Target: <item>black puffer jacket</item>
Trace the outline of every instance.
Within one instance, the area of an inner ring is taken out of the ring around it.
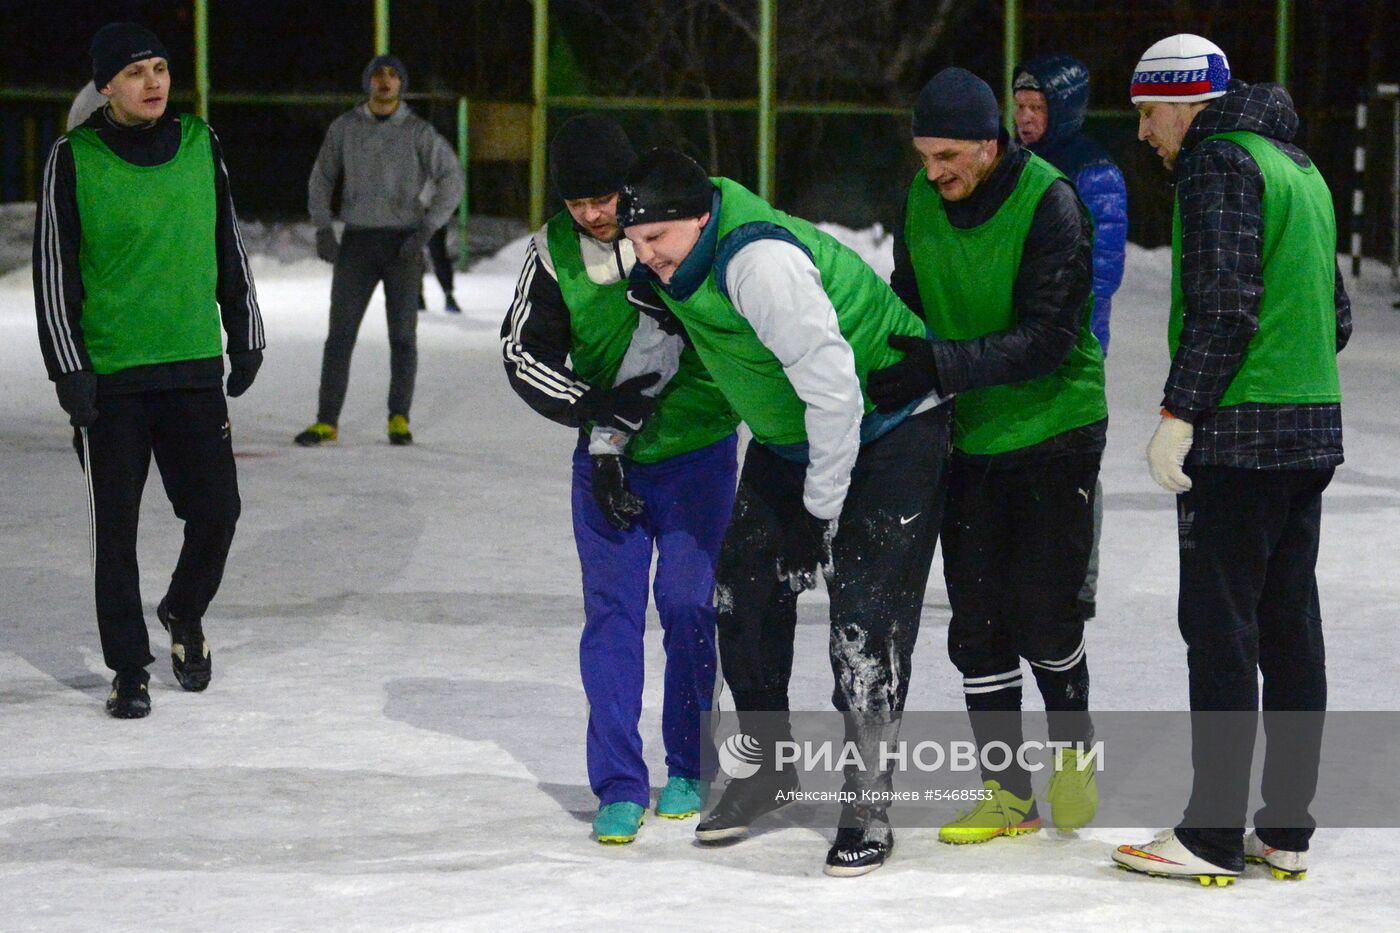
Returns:
[[[1068,181],[1055,181],[1040,199],[1028,231],[1013,288],[1013,305],[1017,320],[1012,327],[971,340],[933,341],[939,389],[944,394],[1024,381],[1047,375],[1065,363],[1085,322],[1085,306],[1092,288],[1092,233],[1086,209]],[[965,230],[989,220],[1013,192],[1031,154],[1001,131],[1002,161],[968,198],[944,204],[950,223]],[[995,456],[998,466],[1074,452],[1103,452],[1106,422],[1099,422],[1051,438],[1031,447]],[[897,295],[921,317],[925,316],[901,218],[894,241],[895,266],[890,283]]]
[[[1232,80],[1227,91],[1197,115],[1185,137],[1175,170],[1182,229],[1181,281],[1185,299],[1183,329],[1164,392],[1163,407],[1196,425],[1195,441],[1187,463],[1257,469],[1325,468],[1342,463],[1342,430],[1340,405],[1282,405],[1250,403],[1217,409],[1259,327],[1259,304],[1264,288],[1262,251],[1264,178],[1255,160],[1240,146],[1227,140],[1207,140],[1213,134],[1240,129],[1262,135],[1301,166],[1310,164],[1307,155],[1293,143],[1299,119],[1287,91],[1277,84],[1248,84]],[[1334,260],[1334,268],[1314,272],[1335,279],[1336,349],[1341,351],[1351,332],[1350,303]]]

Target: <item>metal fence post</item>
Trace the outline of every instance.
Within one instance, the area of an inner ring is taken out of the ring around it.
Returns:
[[[1014,95],[1014,70],[1019,58],[1019,0],[1007,0],[1005,9],[1004,28],[1003,120],[1004,125],[1009,131],[1014,129],[1015,102]]]
[[[759,0],[758,95],[758,195],[770,204],[774,199],[776,114],[774,105],[775,87],[775,0]]]
[[[209,99],[210,93],[208,47],[208,17],[207,0],[194,0],[194,41],[195,63],[195,108],[197,116],[207,121],[209,117]]]
[[[1291,35],[1291,0],[1277,0],[1276,10],[1275,57],[1275,70],[1274,81],[1282,85],[1286,85],[1288,78],[1288,68],[1291,51],[1290,47]]]
[[[469,109],[468,98],[463,96],[458,99],[457,114],[457,149],[464,180],[464,185],[459,207],[458,239],[459,247],[457,267],[466,269],[469,258],[468,234],[469,220]]]
[[[375,0],[374,9],[374,30],[375,55],[381,55],[388,54],[390,47],[390,0]]]
[[[533,0],[534,5],[532,62],[533,66],[532,82],[533,104],[531,119],[530,191],[530,222],[532,230],[542,226],[545,201],[545,168],[548,80],[548,0]]]

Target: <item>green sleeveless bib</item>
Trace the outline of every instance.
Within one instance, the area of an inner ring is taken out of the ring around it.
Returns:
[[[1064,176],[1042,158],[1031,154],[1014,191],[989,220],[971,229],[958,229],[948,220],[941,196],[920,171],[910,187],[905,234],[928,324],[938,337],[953,340],[971,339],[1011,328],[1018,322],[1013,303],[1013,288],[1036,207],[1052,183]],[[954,445],[962,452],[975,455],[993,455],[1029,447],[1061,433],[1102,420],[1107,416],[1102,349],[1090,328],[1093,300],[1092,293],[1081,313],[1078,337],[1068,359],[1055,371],[1041,378],[960,392],[955,403]]]
[[[571,331],[570,361],[575,373],[591,385],[611,388],[636,328],[639,313],[626,299],[627,281],[602,286],[590,280],[580,250],[578,236],[568,212],[563,210],[547,223],[548,246],[564,300],[570,311]],[[693,350],[687,349],[681,354],[679,370],[659,396],[657,411],[626,447],[626,456],[640,463],[652,463],[697,450],[727,437],[737,429],[738,419]]]
[[[85,293],[80,326],[95,372],[105,375],[135,366],[216,357],[222,353],[222,330],[217,302],[216,195],[213,159],[207,124],[195,116],[181,115],[181,143],[175,157],[162,165],[144,167],[130,164],[113,153],[92,129],[80,127],[67,133],[75,162],[77,203],[81,227],[80,268]]]
[[[897,298],[887,284],[854,252],[808,222],[775,209],[741,185],[724,177],[713,180],[721,192],[717,248],[723,250],[725,237],[746,224],[767,223],[782,228],[798,240],[811,255],[835,309],[839,330],[854,351],[856,372],[864,393],[868,372],[897,362],[903,355],[886,344],[889,334],[924,336],[925,324]],[[684,324],[706,366],[758,441],[776,446],[806,442],[805,405],[797,395],[774,354],[758,338],[752,327],[719,288],[713,267],[704,282],[687,300],[679,301],[659,289],[658,293]],[[864,411],[874,410],[867,396]]]
[[[1304,169],[1260,135],[1242,130],[1208,136],[1240,144],[1253,158],[1264,176],[1262,261],[1264,288],[1259,307],[1259,328],[1248,345],[1241,366],[1218,405],[1228,407],[1247,402],[1279,404],[1318,404],[1342,401],[1336,358],[1335,264],[1336,230],[1331,193],[1315,164]],[[1185,299],[1181,284],[1182,233],[1179,202],[1174,204],[1172,245],[1173,255],[1172,300],[1168,347],[1175,358],[1183,323]]]

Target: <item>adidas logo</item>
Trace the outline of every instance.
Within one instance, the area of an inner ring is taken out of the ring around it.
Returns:
[[[1185,550],[1194,549],[1196,542],[1190,538],[1193,529],[1194,517],[1194,511],[1188,511],[1184,503],[1178,503],[1178,533],[1180,549]]]

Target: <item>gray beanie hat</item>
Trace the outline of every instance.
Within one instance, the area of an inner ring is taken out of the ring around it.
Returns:
[[[409,85],[409,75],[401,60],[396,56],[389,54],[375,56],[367,65],[363,71],[361,81],[362,89],[366,94],[370,93],[370,84],[372,76],[379,68],[387,66],[393,69],[398,75],[401,81],[400,95],[406,93]]]

